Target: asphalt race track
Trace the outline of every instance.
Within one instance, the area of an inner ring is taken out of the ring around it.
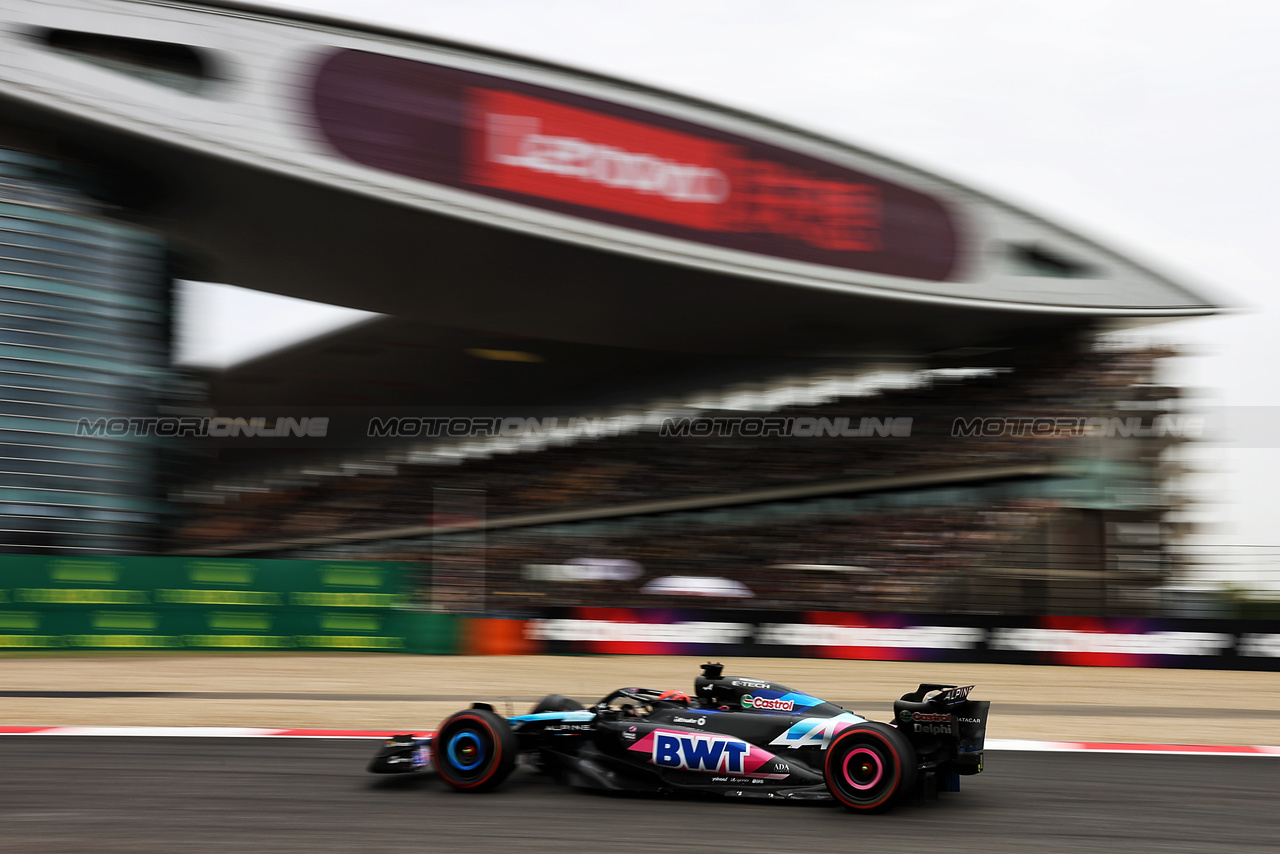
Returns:
[[[499,791],[479,796],[453,792],[434,779],[378,777],[363,772],[377,740],[13,736],[0,739],[0,851],[30,854],[141,852],[512,852],[722,850],[737,852],[823,851],[914,852],[1274,852],[1280,835],[1280,812],[1274,807],[1280,764],[1276,758],[1012,752],[989,753],[988,771],[939,801],[902,807],[886,815],[854,815],[828,805],[614,796],[562,788],[521,767]]]

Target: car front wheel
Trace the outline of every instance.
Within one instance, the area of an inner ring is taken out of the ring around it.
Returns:
[[[478,792],[491,790],[505,780],[515,766],[518,752],[517,741],[509,723],[498,715],[485,709],[470,709],[453,714],[441,726],[435,735],[432,746],[438,774],[450,786],[461,791]]]

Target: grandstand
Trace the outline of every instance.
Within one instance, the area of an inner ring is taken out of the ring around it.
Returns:
[[[1158,589],[1174,572],[1170,534],[1138,545],[1124,542],[1119,531],[1154,528],[1177,501],[1160,483],[1161,458],[1169,446],[1187,438],[1186,422],[1168,418],[1174,390],[1152,384],[1155,363],[1169,351],[1086,348],[1073,353],[1055,349],[1010,368],[927,374],[874,393],[759,411],[750,417],[856,424],[873,411],[877,422],[909,420],[910,432],[862,435],[696,436],[637,421],[629,432],[522,450],[474,449],[472,459],[435,453],[429,444],[334,456],[330,468],[259,477],[250,491],[207,483],[189,521],[175,533],[175,549],[196,554],[390,558],[431,562],[445,541],[487,538],[486,586],[499,604],[515,609],[549,595],[559,604],[604,604],[618,593],[618,584],[532,585],[538,566],[562,566],[586,559],[631,561],[643,570],[626,584],[641,601],[671,605],[680,598],[638,596],[643,585],[659,577],[713,572],[743,582],[756,595],[738,605],[756,608],[819,607],[837,590],[846,605],[871,610],[1038,610],[1051,600],[1058,611],[1148,610]],[[956,425],[995,415],[1013,421],[1046,415],[1087,428],[957,434]],[[456,518],[437,504],[459,495],[483,496],[483,511]],[[705,422],[732,424],[742,410],[714,409],[696,413]]]

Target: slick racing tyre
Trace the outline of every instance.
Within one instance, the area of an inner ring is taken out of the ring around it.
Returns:
[[[851,809],[859,811],[876,811],[889,807],[902,792],[910,791],[916,776],[916,757],[914,749],[905,736],[889,725],[869,721],[845,729],[830,743],[824,763],[824,778],[828,789],[835,799]]]
[[[495,788],[509,775],[516,763],[518,747],[516,738],[508,722],[494,713],[484,709],[469,709],[453,715],[442,724],[433,740],[433,751],[438,774],[449,786],[462,791],[479,792]]]
[[[560,694],[550,694],[545,697],[532,708],[530,714],[538,714],[548,712],[573,711],[580,711],[585,708],[580,702]]]

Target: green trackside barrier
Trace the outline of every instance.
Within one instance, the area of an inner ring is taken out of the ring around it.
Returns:
[[[263,606],[394,607],[405,593],[405,565],[391,562],[356,562],[285,560],[244,560],[166,557],[51,557],[45,556],[0,556],[0,596],[8,595],[8,603],[36,605],[170,605]]]
[[[405,652],[424,654],[451,655],[457,654],[462,650],[459,635],[462,625],[462,618],[452,614],[415,611],[401,611],[392,615],[390,625],[397,627],[399,636],[405,640]]]
[[[205,649],[324,650],[447,653],[456,652],[456,620],[449,615],[408,610],[407,590],[412,566],[393,562],[246,560],[156,557],[76,557],[0,556],[0,649]]]

